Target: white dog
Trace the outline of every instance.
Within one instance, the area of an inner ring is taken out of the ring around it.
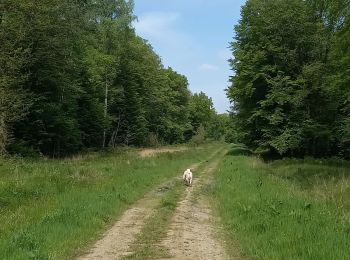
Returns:
[[[184,172],[183,177],[183,179],[186,183],[187,185],[192,186],[193,175],[190,169],[188,169]]]

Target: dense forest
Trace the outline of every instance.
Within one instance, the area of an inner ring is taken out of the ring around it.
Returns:
[[[248,0],[241,10],[241,20],[235,28],[235,38],[231,45],[233,56],[231,63],[234,74],[231,78],[231,85],[228,89],[227,93],[233,105],[232,114],[235,138],[261,154],[289,156],[313,156],[317,157],[338,156],[350,159],[350,0]]]
[[[125,0],[105,0],[101,1],[83,0],[22,1],[18,0],[3,0],[0,5],[0,153],[33,154],[41,154],[53,157],[61,157],[88,149],[100,149],[122,145],[134,145],[139,146],[180,143],[194,139],[199,141],[206,136],[218,139],[222,130],[214,131],[211,126],[219,127],[224,125],[228,118],[226,115],[217,115],[210,98],[203,93],[193,94],[189,91],[187,78],[172,69],[163,66],[159,57],[147,41],[137,36],[132,24],[136,18],[133,14],[133,2]]]

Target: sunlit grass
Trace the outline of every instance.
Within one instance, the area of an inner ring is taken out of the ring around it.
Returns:
[[[221,163],[212,195],[226,231],[230,247],[234,248],[238,240],[246,256],[253,259],[348,259],[350,252],[350,221],[349,202],[350,198],[349,165],[345,162],[341,162],[322,160],[284,160],[266,164],[254,157],[243,156],[233,150]]]
[[[0,259],[66,259],[75,255],[80,249],[84,249],[130,205],[155,186],[163,182],[170,177],[181,174],[184,168],[194,163],[207,159],[210,154],[221,146],[220,144],[209,144],[196,149],[173,153],[166,153],[147,158],[140,158],[135,151],[98,156],[70,160],[54,161],[13,159],[0,161]]]

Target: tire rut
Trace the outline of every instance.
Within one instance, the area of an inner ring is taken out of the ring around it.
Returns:
[[[158,205],[160,206],[162,195],[180,178],[176,177],[169,181],[168,181],[159,186],[154,190],[146,194],[143,198],[138,201],[129,209],[124,212],[118,221],[102,235],[101,239],[96,242],[86,253],[76,258],[79,260],[86,260],[101,259],[105,260],[120,259],[130,254],[130,248],[133,243],[147,221],[155,212]],[[202,162],[191,165],[190,169],[197,169]]]
[[[231,259],[226,253],[222,242],[218,238],[213,216],[212,216],[210,208],[203,196],[199,194],[200,189],[206,184],[208,184],[210,174],[214,172],[222,156],[226,151],[220,153],[220,156],[211,163],[208,166],[197,178],[195,175],[195,181],[192,187],[187,187],[184,197],[179,203],[174,216],[173,217],[166,238],[162,240],[161,245],[166,248],[171,256],[171,259],[193,259],[210,260],[214,259],[218,260],[223,259]]]
[[[103,259],[105,260],[112,259],[118,259],[127,254],[128,252],[129,246],[135,238],[137,234],[139,234],[145,221],[151,216],[155,208],[159,202],[159,199],[153,196],[147,195],[146,197],[140,200],[131,208],[125,211],[119,220],[104,234],[100,240],[96,242],[94,246],[90,249],[88,253],[76,259],[80,260]]]

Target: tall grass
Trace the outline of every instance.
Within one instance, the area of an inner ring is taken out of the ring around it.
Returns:
[[[134,152],[127,152],[77,160],[46,161],[42,160],[24,160],[16,159],[0,161],[0,259],[68,259],[75,255],[78,250],[87,247],[97,236],[131,204],[156,185],[175,175],[180,174],[184,168],[196,162],[204,160],[221,145],[219,144],[209,144],[196,149],[173,153],[166,153],[147,158],[141,158]]]
[[[350,197],[349,164],[345,162],[311,160],[284,160],[266,164],[254,157],[240,155],[239,149],[235,149],[224,158],[217,173],[217,177],[212,196],[225,228],[229,243],[229,247],[236,248],[237,240],[248,259],[349,259],[350,253],[350,220],[349,203]]]

